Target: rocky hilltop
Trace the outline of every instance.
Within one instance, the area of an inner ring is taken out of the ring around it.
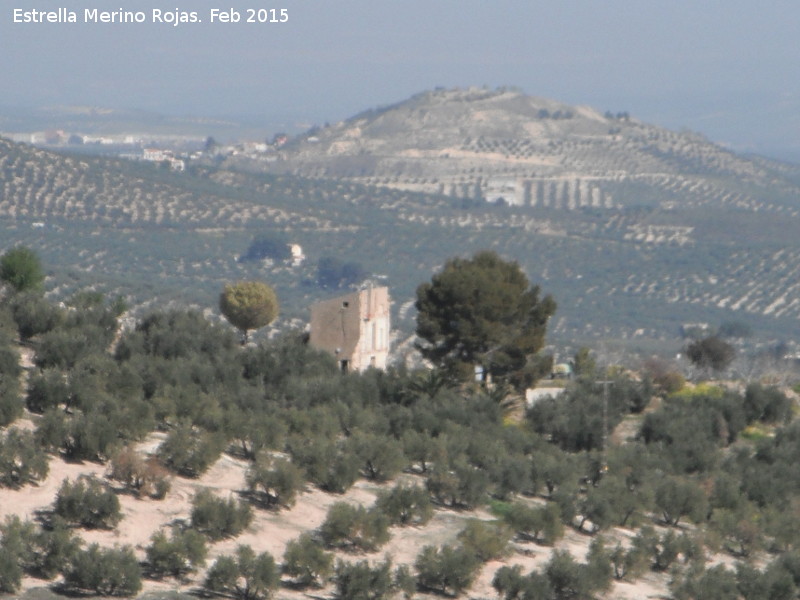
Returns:
[[[672,208],[672,203],[727,206],[741,209],[782,211],[790,209],[771,192],[769,200],[757,190],[766,187],[789,195],[793,206],[799,190],[784,178],[798,169],[765,159],[739,156],[691,132],[675,132],[641,122],[625,113],[602,113],[590,107],[568,105],[546,99],[526,95],[515,89],[492,90],[474,88],[423,92],[393,106],[370,110],[333,125],[313,129],[287,143],[277,154],[258,164],[267,171],[321,178],[343,178],[369,184],[526,206],[572,210],[584,207],[611,208],[634,204]],[[635,198],[630,197],[630,188],[636,188]]]

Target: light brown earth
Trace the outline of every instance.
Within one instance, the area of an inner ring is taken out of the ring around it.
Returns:
[[[246,461],[224,455],[201,477],[196,480],[178,476],[172,478],[170,491],[164,500],[140,499],[126,493],[119,494],[123,518],[114,530],[76,530],[87,543],[97,543],[105,547],[131,545],[142,561],[152,535],[161,528],[189,520],[192,496],[200,489],[207,488],[222,497],[236,496],[245,486]],[[424,479],[405,473],[393,482],[381,484],[360,480],[344,495],[328,494],[309,485],[292,508],[279,511],[256,510],[253,522],[245,532],[234,539],[223,540],[210,546],[207,567],[220,555],[231,554],[239,544],[249,545],[257,552],[267,551],[280,561],[288,542],[321,526],[330,506],[339,500],[369,507],[382,489],[389,489],[398,482],[424,484]],[[336,557],[349,561],[367,559],[378,563],[390,555],[393,565],[412,564],[423,546],[453,543],[467,519],[493,520],[493,516],[485,510],[467,511],[437,509],[432,520],[423,527],[393,527],[391,540],[377,552],[356,555],[339,552]],[[84,474],[104,479],[107,469],[105,465],[89,462],[75,463],[52,457],[48,477],[37,485],[29,485],[17,490],[0,488],[0,522],[10,515],[35,520],[39,512],[49,510],[64,478],[73,480]],[[525,573],[544,567],[554,549],[567,550],[578,560],[583,560],[592,537],[568,528],[565,536],[551,548],[528,542],[512,542],[509,555],[502,560],[489,561],[481,569],[466,597],[473,598],[497,598],[491,583],[496,570],[503,566],[520,565]],[[648,573],[634,583],[616,582],[606,595],[606,599],[635,600],[668,598],[667,575]],[[170,578],[159,581],[144,579],[143,592],[188,591],[199,588],[205,576],[205,568],[183,582]],[[332,585],[324,589],[300,591],[282,589],[274,596],[278,599],[321,598],[334,596]],[[166,436],[162,433],[153,433],[136,448],[144,457],[153,453]],[[26,576],[21,592],[54,583]],[[611,536],[624,542],[633,535],[632,531],[619,528],[611,532]],[[14,422],[14,427],[33,429],[35,424],[28,418]],[[614,437],[626,438],[626,424],[622,422]],[[438,598],[427,594],[417,594],[421,598]],[[23,351],[23,362],[31,359]]]
[[[124,518],[113,531],[77,530],[88,543],[96,542],[103,546],[131,545],[142,560],[153,532],[190,517],[191,498],[198,489],[206,487],[223,497],[234,495],[244,488],[245,461],[225,455],[198,480],[174,476],[170,492],[164,500],[140,499],[125,493],[119,495]],[[231,553],[238,544],[248,544],[258,552],[269,551],[279,562],[289,541],[321,525],[330,506],[340,500],[370,506],[381,489],[391,487],[394,483],[379,485],[362,480],[344,495],[334,495],[309,487],[292,508],[276,512],[257,509],[254,521],[246,532],[234,539],[224,540],[210,546],[208,566],[220,555]],[[466,520],[471,518],[492,519],[492,515],[483,510],[468,512],[437,509],[432,520],[423,527],[392,528],[392,539],[376,553],[358,555],[338,553],[343,560],[364,560],[382,561],[387,554],[395,565],[412,564],[423,545],[452,543]],[[107,467],[93,463],[69,463],[53,457],[48,477],[37,486],[28,485],[18,490],[0,489],[0,520],[11,514],[33,520],[38,512],[50,508],[64,478],[74,479],[83,474],[104,477]],[[465,598],[498,598],[491,585],[495,571],[503,565],[521,565],[524,573],[547,563],[553,548],[533,544],[513,542],[510,555],[501,561],[491,561],[484,565]],[[616,583],[606,595],[606,599],[637,600],[667,597],[667,575],[647,574],[635,583]],[[182,584],[169,578],[159,582],[145,579],[143,592],[189,590],[199,588],[205,573],[201,571]],[[554,548],[569,550],[578,560],[583,560],[591,540],[590,536],[568,529],[565,536]],[[283,588],[274,597],[288,599],[333,597],[333,587],[320,590],[297,591]],[[155,433],[137,448],[144,454],[154,450],[164,435]],[[48,585],[52,583],[28,577],[23,581],[23,590]],[[631,530],[612,531],[611,536],[623,539],[632,535]],[[401,475],[402,480],[413,482],[417,476]],[[419,598],[436,598],[420,593]]]

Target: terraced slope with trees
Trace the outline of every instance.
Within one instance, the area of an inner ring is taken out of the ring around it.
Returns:
[[[51,266],[48,288],[63,295],[88,284],[125,296],[133,306],[174,301],[214,308],[220,286],[233,280],[267,279],[287,306],[276,326],[308,320],[307,307],[314,301],[336,292],[322,275],[324,264],[351,264],[356,272],[388,282],[396,302],[395,320],[404,336],[414,331],[412,303],[417,284],[450,257],[487,248],[520,262],[529,277],[562,300],[551,331],[553,340],[590,339],[674,342],[682,323],[739,321],[748,324],[758,339],[773,344],[798,338],[800,242],[796,236],[800,193],[798,168],[758,158],[737,156],[694,134],[670,132],[637,121],[624,113],[610,115],[525,96],[513,90],[439,90],[300,136],[273,154],[270,162],[236,158],[222,165],[191,165],[186,173],[173,173],[149,164],[59,155],[0,140],[0,226],[6,246],[22,243],[36,248]],[[297,266],[284,259],[240,260],[266,234],[302,245],[307,260]],[[521,205],[505,206],[485,202],[486,196],[507,194]]]
[[[38,333],[25,340],[32,353],[25,385],[5,386],[0,400],[0,592],[13,594],[41,587],[65,597],[217,593],[242,600],[291,599],[312,595],[340,600],[447,597],[637,599],[650,596],[734,600],[795,598],[800,588],[800,531],[796,525],[800,479],[796,463],[799,433],[795,402],[783,390],[754,383],[737,390],[711,385],[666,387],[618,368],[598,370],[588,359],[560,399],[545,399],[511,417],[495,388],[451,379],[445,372],[404,369],[343,374],[332,357],[309,347],[298,333],[242,348],[230,327],[212,323],[194,310],[154,310],[126,331],[119,330],[119,303],[85,291],[60,304],[43,301],[57,319],[44,319]],[[21,292],[7,291],[0,304],[0,381],[20,383],[20,341],[30,317],[15,310]],[[633,422],[632,436],[616,435],[622,421]],[[607,397],[597,379],[611,382]]]
[[[710,204],[752,210],[797,213],[797,207],[787,207],[785,200],[797,199],[794,185],[781,179],[797,170],[771,161],[735,155],[695,133],[674,132],[638,121],[625,112],[602,114],[591,107],[571,106],[546,99],[528,96],[512,88],[490,89],[468,88],[425,92],[391,106],[370,110],[330,126],[317,127],[293,139],[259,167],[272,173],[291,173],[308,177],[337,178],[478,200],[500,194],[496,188],[510,185],[508,202],[521,205],[549,207],[564,210],[635,205],[668,208],[675,199],[683,208]],[[635,188],[636,198],[629,197],[625,188]],[[765,188],[770,188],[770,198],[764,198]],[[777,198],[787,192],[790,198]]]

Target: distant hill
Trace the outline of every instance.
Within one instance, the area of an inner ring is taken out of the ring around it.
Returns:
[[[397,188],[443,194],[455,197],[506,201],[518,205],[574,210],[582,207],[617,208],[635,205],[672,209],[674,201],[684,206],[726,206],[756,211],[795,211],[798,189],[787,177],[798,177],[799,168],[773,161],[739,156],[716,145],[697,134],[671,131],[640,122],[626,113],[602,114],[593,108],[571,106],[508,89],[492,90],[476,89],[427,91],[392,106],[367,111],[339,123],[306,132],[281,149],[278,160],[262,163],[261,168],[274,173],[288,173],[310,177],[333,177]]]
[[[344,122],[306,132],[262,159],[234,157],[221,165],[190,165],[185,173],[173,173],[149,164],[58,154],[0,140],[0,250],[20,241],[40,250],[51,269],[50,285],[61,295],[86,284],[124,294],[134,303],[180,301],[213,310],[223,282],[244,278],[264,278],[275,285],[283,306],[284,322],[305,323],[309,303],[338,292],[316,286],[316,260],[326,256],[356,262],[392,288],[396,321],[405,336],[413,330],[413,290],[448,258],[489,247],[523,264],[531,279],[556,298],[560,306],[551,328],[553,340],[619,340],[646,348],[651,341],[678,349],[681,324],[738,321],[748,324],[762,342],[792,341],[800,336],[800,169],[792,165],[734,154],[695,134],[672,132],[617,115],[526,96],[514,90],[436,90],[386,108],[367,111]],[[281,231],[293,243],[301,244],[308,260],[301,266],[238,261],[256,234]]]

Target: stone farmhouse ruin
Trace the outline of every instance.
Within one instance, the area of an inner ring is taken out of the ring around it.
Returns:
[[[359,291],[315,304],[311,308],[311,321],[310,344],[314,347],[331,353],[336,359],[342,371],[360,372],[372,367],[385,370],[389,353],[390,315],[390,300],[388,287],[369,287]]]

